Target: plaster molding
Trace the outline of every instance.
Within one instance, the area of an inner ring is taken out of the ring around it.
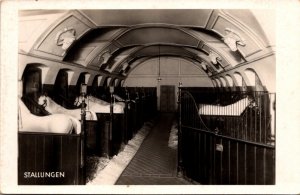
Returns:
[[[64,50],[67,50],[76,39],[75,35],[76,31],[73,27],[67,27],[62,30],[61,30],[57,33],[55,38],[55,42],[57,46],[62,46],[63,51]]]
[[[225,28],[225,31],[226,35],[222,39],[227,46],[232,50],[230,51],[237,51],[237,45],[246,46],[246,43],[243,37],[241,37],[239,33],[236,32],[230,28]]]
[[[221,57],[216,53],[211,50],[209,52],[209,57],[211,62],[215,65],[219,62],[222,61]]]

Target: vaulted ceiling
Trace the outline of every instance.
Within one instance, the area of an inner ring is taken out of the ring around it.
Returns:
[[[29,26],[32,28],[36,27],[36,32],[31,29],[30,38],[34,41],[25,45],[20,44],[20,52],[55,60],[67,62],[93,70],[120,77],[126,77],[134,67],[147,60],[158,57],[171,56],[183,58],[191,61],[205,70],[209,77],[231,69],[244,63],[250,62],[273,52],[271,45],[267,39],[262,28],[250,10],[175,10],[170,9],[166,10],[78,10],[66,11],[62,10],[44,11],[24,11],[19,13],[22,22],[21,31],[26,32],[26,24],[37,23]],[[37,16],[44,19],[38,21]]]

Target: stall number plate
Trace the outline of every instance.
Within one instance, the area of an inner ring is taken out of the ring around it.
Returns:
[[[221,144],[216,144],[216,150],[219,151],[223,152],[223,145]]]

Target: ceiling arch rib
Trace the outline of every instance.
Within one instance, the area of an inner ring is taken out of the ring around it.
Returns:
[[[138,67],[138,65],[144,63],[146,61],[151,60],[157,58],[158,60],[158,56],[157,55],[155,56],[142,56],[139,58],[137,58],[129,67],[131,68],[128,68],[124,71],[122,72],[122,76],[126,76],[130,74],[134,69]],[[167,56],[163,56],[166,57],[178,57],[185,60],[192,62],[194,64],[202,70],[201,67],[201,66],[200,62],[196,61],[188,56],[179,56],[173,55],[169,55]]]
[[[125,68],[129,65],[141,58],[149,57],[168,56],[174,56],[184,58],[191,60],[200,64],[203,60],[206,64],[210,64],[208,57],[204,58],[203,57],[196,54],[192,51],[188,50],[188,48],[175,46],[173,45],[150,45],[152,46],[148,46],[140,47],[135,50],[129,55],[117,64],[114,65],[115,68],[108,71],[118,74],[119,70],[124,70],[123,65],[126,66]],[[208,65],[209,72],[208,74],[213,73],[217,73],[222,69],[220,68],[218,69],[211,65]],[[204,52],[203,55],[205,56]]]
[[[152,44],[174,44],[180,47],[184,46],[197,50],[202,50],[208,52],[212,50],[219,54],[223,60],[219,64],[222,69],[211,67],[210,68],[219,73],[225,70],[230,65],[236,65],[248,61],[254,60],[271,52],[271,48],[268,48],[268,41],[262,28],[250,10],[74,10],[68,11],[47,29],[37,40],[32,48],[31,53],[38,56],[59,60],[71,62],[96,70],[103,64],[110,64],[108,74],[117,67],[115,63],[127,58],[116,53],[116,52],[124,47],[135,46],[142,46]],[[234,45],[238,48],[231,48],[225,39],[229,37],[236,38]],[[84,45],[77,44],[83,38],[92,39]],[[72,39],[71,44],[67,45],[63,42],[64,38]],[[66,55],[79,57],[76,59],[68,59]],[[81,55],[75,55],[71,51],[72,49]],[[91,63],[94,59],[96,63]],[[242,40],[242,44],[238,43]],[[202,55],[201,58],[206,56]]]
[[[153,45],[151,46],[146,46],[134,52],[127,58],[120,62],[113,71],[117,74],[120,70],[124,70],[123,65],[126,66],[125,68],[131,64],[138,62],[140,58],[146,59],[147,57],[152,58],[160,56],[172,56],[184,58],[188,59],[191,61],[196,61],[200,63],[202,60],[196,55],[186,50],[182,47],[171,46],[167,45]]]
[[[173,45],[179,47],[184,47],[194,49],[192,52],[199,51],[206,54],[213,51],[219,55],[220,59],[219,64],[222,68],[221,69],[213,67],[210,68],[212,75],[216,72],[221,72],[223,68],[229,65],[228,60],[221,55],[215,48],[211,48],[206,42],[197,38],[191,32],[190,34],[191,29],[183,29],[176,27],[167,25],[159,26],[160,25],[152,26],[143,25],[138,27],[124,28],[118,30],[114,29],[98,29],[92,30],[96,32],[90,32],[88,36],[78,43],[82,47],[78,47],[77,51],[77,55],[72,52],[67,56],[79,56],[75,62],[83,64],[84,66],[88,66],[93,69],[100,70],[98,69],[105,70],[109,72],[115,72],[118,62],[123,60],[130,56],[122,55],[121,51],[125,48],[131,48],[156,44]],[[74,59],[66,58],[66,62],[70,60],[74,62]],[[202,56],[198,56],[197,58],[202,58]],[[148,39],[152,34],[152,38]],[[196,57],[188,57],[192,59]],[[120,70],[124,68],[117,68]],[[100,31],[104,30],[104,32]]]
[[[141,46],[157,44],[161,44],[161,45],[165,44],[182,46],[197,47],[200,40],[197,39],[185,32],[181,29],[164,25],[165,26],[145,26],[133,27],[122,32],[116,37],[108,44],[102,47],[101,52],[99,48],[97,49],[100,56],[105,51],[109,50],[112,55],[119,50],[123,48]],[[93,60],[90,60],[90,66],[99,66],[98,55],[94,55]],[[111,50],[110,47],[115,47]],[[100,62],[100,66],[102,65]]]
[[[111,28],[98,28],[90,30],[86,35],[75,43],[71,48],[67,55],[64,59],[65,61],[69,61],[80,64],[87,67],[88,66],[98,68],[99,64],[103,63],[101,58],[106,58],[122,47],[114,42],[114,38],[124,31],[127,28],[119,28],[113,27]],[[105,63],[108,59],[103,59]]]
[[[114,72],[117,74],[119,74],[121,69],[125,69],[121,66],[118,66],[121,64],[125,62],[126,64],[128,61],[128,59],[131,54],[136,52],[137,51],[144,46],[135,46],[137,47],[131,47],[123,48],[119,49],[117,52],[116,51],[112,59],[110,60],[110,64],[108,64],[104,67],[106,71],[110,72]]]
[[[118,66],[118,61],[121,61],[119,60],[114,61],[116,62],[115,64],[111,64],[111,65],[107,70],[110,72],[120,70],[123,68],[121,67],[117,68]],[[173,43],[165,44],[163,45],[169,45],[174,47],[170,47],[167,49],[176,48],[183,48],[181,47],[191,48],[195,46],[196,45],[191,45],[187,46],[183,45],[174,45],[173,41],[170,41]],[[221,60],[221,63],[220,63],[222,67],[226,67],[227,64],[228,67],[228,63],[226,59],[220,56],[220,58],[224,60],[223,61]],[[223,69],[214,68],[210,68],[210,73],[220,72]],[[195,59],[201,58],[201,56],[198,56],[194,54],[193,54],[188,58]],[[114,57],[116,58],[123,59],[123,61],[131,61],[127,59],[126,60],[126,56],[121,56],[123,57]],[[150,43],[144,42],[146,43],[138,43],[144,45],[144,47],[152,46],[148,44]],[[136,46],[137,49],[133,49],[132,51],[134,52],[138,50],[140,49],[138,48],[144,48],[140,46]],[[210,49],[206,46],[202,48],[205,48],[206,50],[204,51],[209,52],[207,51],[212,51],[212,49]],[[189,53],[193,53],[194,52],[198,49],[194,48],[194,50],[188,51]],[[132,58],[130,55],[127,56],[129,59]],[[199,43],[199,40],[196,40],[194,41]],[[164,43],[160,43],[157,45],[161,45]],[[177,56],[181,56],[183,55],[178,55],[177,53]],[[149,55],[149,54],[148,52],[146,55]],[[170,55],[175,55],[171,53]],[[200,42],[204,42],[202,41],[200,40]],[[206,53],[204,52],[202,51],[202,53]],[[207,62],[210,60],[206,60]],[[185,51],[186,54],[187,51]],[[200,52],[198,51],[197,51],[198,53]],[[154,54],[150,54],[150,55],[152,55]],[[153,44],[152,42],[151,44]],[[155,44],[157,44],[156,42]],[[134,43],[133,45],[135,45]],[[119,64],[121,64],[120,62]],[[225,63],[226,65],[224,65]],[[132,48],[132,45],[131,46]]]
[[[192,17],[185,21],[187,25],[182,25],[177,23],[172,16],[179,11],[182,15],[182,10],[176,10],[175,12],[163,10],[149,10],[146,14],[142,14],[141,10],[135,10],[134,14],[140,13],[144,17],[138,18],[135,16],[126,22],[126,18],[134,12],[128,10],[122,11],[114,16],[114,10],[108,10],[103,12],[98,10],[93,11],[89,10],[84,11],[80,10],[79,12],[89,19],[98,28],[92,30],[90,39],[85,47],[91,46],[95,43],[95,47],[85,48],[86,54],[81,58],[84,65],[96,70],[104,70],[110,73],[117,74],[128,72],[128,68],[132,67],[128,61],[132,62],[139,58],[147,56],[154,57],[155,55],[150,52],[138,55],[132,55],[132,53],[137,53],[141,48],[151,45],[172,45],[178,47],[183,47],[193,53],[192,55],[188,54],[179,55],[172,51],[160,55],[166,55],[175,56],[192,59],[201,59],[198,61],[204,61],[209,65],[207,69],[209,76],[226,71],[239,64],[252,59],[257,53],[261,53],[263,46],[263,38],[259,38],[259,30],[255,32],[250,29],[248,24],[235,17],[235,12],[223,10],[194,10],[203,14],[203,18],[197,18],[197,20],[201,20],[201,24],[196,22],[195,16]],[[236,51],[232,49],[225,40],[228,34],[233,33],[246,42],[242,44],[238,44],[239,40],[235,41]],[[216,64],[213,58],[207,58],[211,52],[217,54],[219,60]],[[147,13],[153,13],[157,11],[157,15],[146,17]],[[251,12],[247,11],[246,16],[253,17]],[[105,12],[107,13],[104,18],[98,17]],[[163,14],[162,19],[155,16]],[[103,24],[105,18],[106,22],[110,20],[107,24]],[[188,21],[193,18],[194,22]],[[125,17],[120,17],[123,13]],[[112,18],[107,18],[109,14]],[[123,52],[124,49],[129,53]]]

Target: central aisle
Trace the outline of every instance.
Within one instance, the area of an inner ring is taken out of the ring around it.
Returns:
[[[174,117],[174,114],[164,113],[160,115],[157,125],[156,124],[153,128],[140,147],[136,154],[132,160],[126,168],[116,183],[116,185],[173,185],[192,184],[187,181],[181,178],[176,178],[177,160],[177,150],[169,148],[168,145],[169,134]]]

